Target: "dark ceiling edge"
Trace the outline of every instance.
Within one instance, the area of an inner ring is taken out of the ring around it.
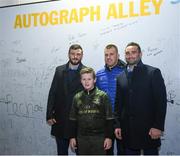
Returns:
[[[60,0],[47,0],[43,1],[37,2],[26,3],[13,5],[1,6],[0,5],[0,10],[2,8],[13,7],[25,5],[30,5],[40,3],[52,2],[57,1],[62,1]]]

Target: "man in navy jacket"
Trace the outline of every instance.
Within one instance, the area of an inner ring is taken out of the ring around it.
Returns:
[[[166,90],[163,78],[159,69],[142,63],[141,58],[142,54],[140,46],[136,43],[132,42],[126,46],[125,53],[125,57],[127,64],[126,69],[121,73],[117,79],[117,85],[115,105],[115,115],[116,125],[115,134],[117,138],[122,140],[125,146],[126,150],[126,154],[131,155],[138,155],[142,154],[147,155],[158,155],[158,147],[161,145],[160,138],[164,129],[165,118],[166,112],[167,103]]]
[[[46,118],[48,124],[52,126],[51,134],[56,137],[58,155],[68,155],[69,139],[69,131],[70,127],[69,114],[72,104],[72,100],[75,94],[83,89],[83,88],[80,81],[80,70],[85,67],[81,62],[83,55],[83,50],[81,46],[77,44],[74,44],[70,46],[68,55],[69,59],[69,61],[65,64],[57,67],[54,76],[49,93],[48,100]]]

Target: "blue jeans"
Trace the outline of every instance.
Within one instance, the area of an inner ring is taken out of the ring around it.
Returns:
[[[56,137],[57,149],[58,156],[59,155],[68,155],[69,141],[69,139],[64,139]]]

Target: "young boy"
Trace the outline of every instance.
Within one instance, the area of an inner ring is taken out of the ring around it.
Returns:
[[[110,103],[108,97],[105,92],[101,91],[97,88],[95,86],[96,79],[94,70],[92,68],[86,67],[88,68],[83,68],[80,73],[81,77],[81,82],[84,88],[84,90],[80,92],[77,93],[74,97],[72,106],[70,114],[71,126],[71,133],[70,146],[74,151],[77,147],[78,153],[78,154],[83,155],[105,155],[107,150],[112,147],[112,142],[111,138],[113,137],[113,120],[111,104]]]

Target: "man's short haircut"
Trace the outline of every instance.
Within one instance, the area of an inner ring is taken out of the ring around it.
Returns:
[[[83,51],[82,47],[78,44],[74,44],[70,46],[69,49],[69,54],[71,50],[74,50],[81,49],[82,53]]]
[[[115,49],[118,54],[118,49],[116,45],[112,44],[108,44],[105,48],[106,49],[116,48]]]
[[[131,42],[127,44],[126,48],[129,46],[136,46],[137,47],[139,52],[141,53],[141,48],[139,44],[134,42]]]
[[[96,77],[94,69],[90,67],[86,67],[82,69],[81,69],[80,73],[81,77],[82,75],[88,73],[92,73],[93,75],[93,79],[97,78]]]

